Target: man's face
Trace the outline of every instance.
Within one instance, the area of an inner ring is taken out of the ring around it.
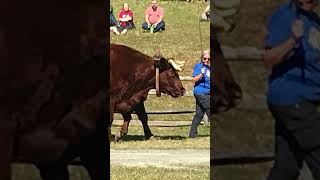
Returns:
[[[318,0],[297,0],[297,3],[300,8],[306,11],[311,11],[317,6],[317,2],[316,1]]]
[[[211,54],[208,53],[204,54],[204,55],[202,59],[202,63],[205,65],[210,65],[210,55]]]
[[[128,11],[129,9],[129,7],[127,3],[125,3],[123,7],[125,11]]]
[[[158,6],[157,1],[153,0],[151,3],[152,8],[155,10],[156,10]]]

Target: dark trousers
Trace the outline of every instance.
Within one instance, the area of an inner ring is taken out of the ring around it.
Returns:
[[[210,120],[210,98],[209,94],[202,94],[200,95],[194,95],[196,100],[196,113],[194,117],[193,118],[191,128],[189,133],[189,137],[192,138],[196,137],[198,133],[197,134],[197,129],[204,115],[205,112]]]
[[[306,102],[290,106],[283,107],[279,106],[269,105],[269,109],[275,119],[275,158],[274,165],[269,174],[267,180],[296,180],[298,179],[304,160],[310,169],[315,180],[320,180],[320,113],[314,103]]]
[[[165,28],[165,22],[163,21],[161,21],[154,30],[154,32],[156,32],[160,30],[160,29],[164,30]],[[149,30],[147,22],[145,22],[142,24],[142,28],[146,30]]]
[[[119,32],[121,32],[125,29],[129,29],[127,30],[132,29],[136,28],[135,27],[134,23],[132,22],[134,21],[130,21],[126,22],[126,25],[125,26],[121,26],[121,25],[117,28]]]

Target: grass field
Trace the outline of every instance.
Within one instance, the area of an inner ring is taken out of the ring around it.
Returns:
[[[192,139],[188,139],[188,135],[190,128],[189,126],[177,127],[150,127],[151,130],[155,137],[154,139],[147,141],[144,140],[144,135],[142,126],[131,126],[129,129],[129,133],[122,142],[114,143],[110,144],[112,149],[122,149],[120,150],[129,149],[188,149],[210,149],[210,127],[204,125],[200,125],[198,129],[199,133],[199,137]],[[117,134],[119,128],[113,128],[112,131]]]
[[[112,168],[111,173],[111,179],[114,180],[124,180],[122,179],[131,180],[157,180],[161,179],[166,180],[164,179],[173,180],[202,180],[209,179],[210,175],[210,171],[209,167],[194,167],[188,168],[170,169],[166,168],[150,167],[142,167],[144,168],[133,167],[135,168],[129,167],[116,166]]]

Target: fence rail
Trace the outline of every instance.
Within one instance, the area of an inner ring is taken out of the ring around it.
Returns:
[[[262,61],[264,54],[265,53],[263,49],[256,48],[256,47],[245,46],[234,48],[235,47],[223,46],[221,47],[225,57],[228,61],[245,61],[243,60],[250,61]]]
[[[245,150],[233,152],[218,152],[214,150],[212,151],[211,152],[211,163],[215,165],[219,165],[238,164],[257,163],[258,162],[266,162],[273,161],[274,159],[274,153],[270,151],[260,152],[262,151],[258,152],[255,150]]]

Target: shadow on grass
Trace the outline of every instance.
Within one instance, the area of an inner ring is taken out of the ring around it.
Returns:
[[[188,137],[184,136],[177,135],[167,136],[159,136],[155,135],[153,138],[156,140],[181,140],[188,139]],[[147,141],[143,135],[129,135],[125,136],[121,141],[123,142],[136,141]],[[207,134],[205,135],[199,135],[195,138],[204,137],[208,137],[211,135]]]
[[[153,138],[157,140],[180,140],[185,139],[188,137],[182,136],[176,135],[178,136],[154,136]],[[124,137],[123,141],[146,141],[145,137],[142,135],[126,135],[128,136]]]

